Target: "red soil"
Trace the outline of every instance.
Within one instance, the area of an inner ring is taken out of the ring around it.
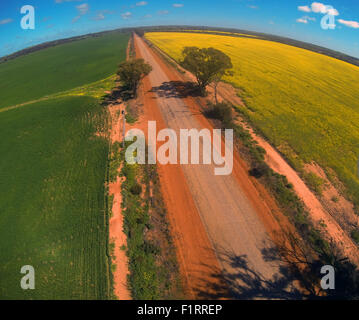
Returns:
[[[168,214],[171,231],[177,251],[177,257],[179,261],[180,273],[187,298],[192,299],[198,298],[196,292],[200,290],[207,290],[206,285],[211,284],[221,287],[221,280],[216,277],[220,272],[220,268],[211,244],[196,207],[180,165],[172,165],[170,166],[158,165],[158,172],[160,179],[162,193]],[[166,128],[161,114],[158,109],[155,97],[155,93],[151,92],[152,86],[148,78],[145,78],[141,89],[139,98],[143,100],[144,108],[139,120],[135,127],[142,130],[147,134],[147,125],[148,121],[157,121],[157,131]],[[220,294],[220,292],[213,292],[213,294]]]
[[[120,177],[118,177],[116,182],[109,184],[109,194],[114,196],[112,211],[113,215],[109,222],[109,233],[110,241],[115,244],[113,263],[116,265],[116,269],[113,273],[114,281],[114,293],[119,300],[130,300],[131,296],[127,286],[128,264],[128,259],[124,250],[120,248],[127,245],[127,241],[125,233],[123,231],[123,218],[121,205],[122,203],[122,198],[121,189],[122,181]],[[112,124],[110,138],[112,143],[121,141],[121,133],[122,129],[121,122],[118,116],[118,112],[123,109],[123,105],[113,105],[109,107]]]

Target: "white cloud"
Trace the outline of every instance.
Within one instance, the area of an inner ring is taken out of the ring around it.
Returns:
[[[169,11],[167,10],[162,10],[157,12],[159,13],[157,14],[161,15],[165,15],[169,14]]]
[[[334,16],[338,16],[339,14],[338,10],[332,7],[319,2],[313,2],[311,6],[311,10],[315,13],[328,14],[330,14]]]
[[[87,13],[89,10],[89,5],[86,3],[76,6],[77,9],[79,13],[79,15],[83,15],[87,14]]]
[[[9,18],[7,19],[0,20],[0,25],[2,25],[10,23],[14,20]]]
[[[311,12],[311,8],[310,10],[309,6],[298,6],[298,10],[300,11],[307,12]]]
[[[132,17],[132,13],[130,12],[126,12],[122,14],[121,15],[123,19],[130,19]]]
[[[349,21],[341,19],[338,19],[338,22],[348,27],[354,28],[357,29],[359,28],[359,22],[355,21]]]
[[[258,9],[259,7],[255,5],[247,5],[248,8],[253,9]]]
[[[149,3],[145,1],[139,1],[141,2],[137,2],[136,5],[137,6],[145,6]]]
[[[72,19],[72,23],[76,23],[81,17],[83,15],[87,14],[89,10],[89,5],[86,3],[76,6],[76,8],[78,11],[78,15],[76,16]],[[60,0],[63,1],[70,1],[68,0]]]
[[[116,11],[104,10],[100,10],[99,12],[98,10],[96,16],[95,16],[91,19],[97,21],[103,20],[107,17],[105,16],[109,14],[114,14],[115,12]]]
[[[172,7],[176,8],[180,8],[184,7],[184,4],[176,3],[172,5],[174,6]]]
[[[298,23],[302,23],[306,24],[310,22],[308,21],[315,21],[317,20],[313,17],[308,16],[304,16],[296,20]]]
[[[313,12],[318,13],[320,13],[325,14],[327,11],[326,5],[322,4],[323,3],[313,2],[311,6]]]
[[[296,20],[298,23],[302,23],[307,24],[308,22],[308,20],[301,18],[300,18]]]

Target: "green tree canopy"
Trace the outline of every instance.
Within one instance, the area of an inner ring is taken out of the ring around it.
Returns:
[[[195,75],[200,90],[202,94],[205,94],[206,88],[208,85],[214,82],[217,83],[221,80],[223,76],[231,74],[230,69],[234,68],[231,61],[231,58],[221,51],[214,48],[203,48],[201,49],[197,47],[186,47],[183,51],[184,58],[181,64],[183,67]]]
[[[135,97],[137,95],[137,90],[139,86],[141,80],[146,76],[152,71],[152,66],[145,62],[144,59],[134,59],[122,62],[119,66],[118,72],[117,73],[124,85],[127,89],[131,90]]]

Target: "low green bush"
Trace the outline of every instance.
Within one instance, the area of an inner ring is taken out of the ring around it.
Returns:
[[[226,102],[221,102],[223,103],[212,104],[211,102],[208,106],[208,109],[204,112],[206,117],[210,118],[220,120],[225,128],[231,128],[233,127],[232,118],[232,105]]]
[[[130,192],[134,195],[140,195],[142,192],[142,188],[140,184],[136,183],[130,188]]]

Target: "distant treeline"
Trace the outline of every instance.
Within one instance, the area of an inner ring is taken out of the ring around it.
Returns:
[[[284,37],[277,36],[269,34],[231,28],[225,28],[202,26],[151,26],[147,27],[125,28],[106,31],[79,36],[47,42],[31,47],[22,50],[0,58],[0,63],[43,49],[78,40],[85,39],[91,37],[97,37],[107,33],[116,32],[136,32],[141,36],[146,32],[171,32],[178,31],[191,33],[191,30],[200,30],[219,35],[227,35],[219,32],[240,33],[237,37],[243,37],[247,35],[255,36],[259,39],[273,41],[301,48],[322,54],[359,66],[359,59],[340,52],[312,44]],[[237,35],[231,34],[232,37]]]

